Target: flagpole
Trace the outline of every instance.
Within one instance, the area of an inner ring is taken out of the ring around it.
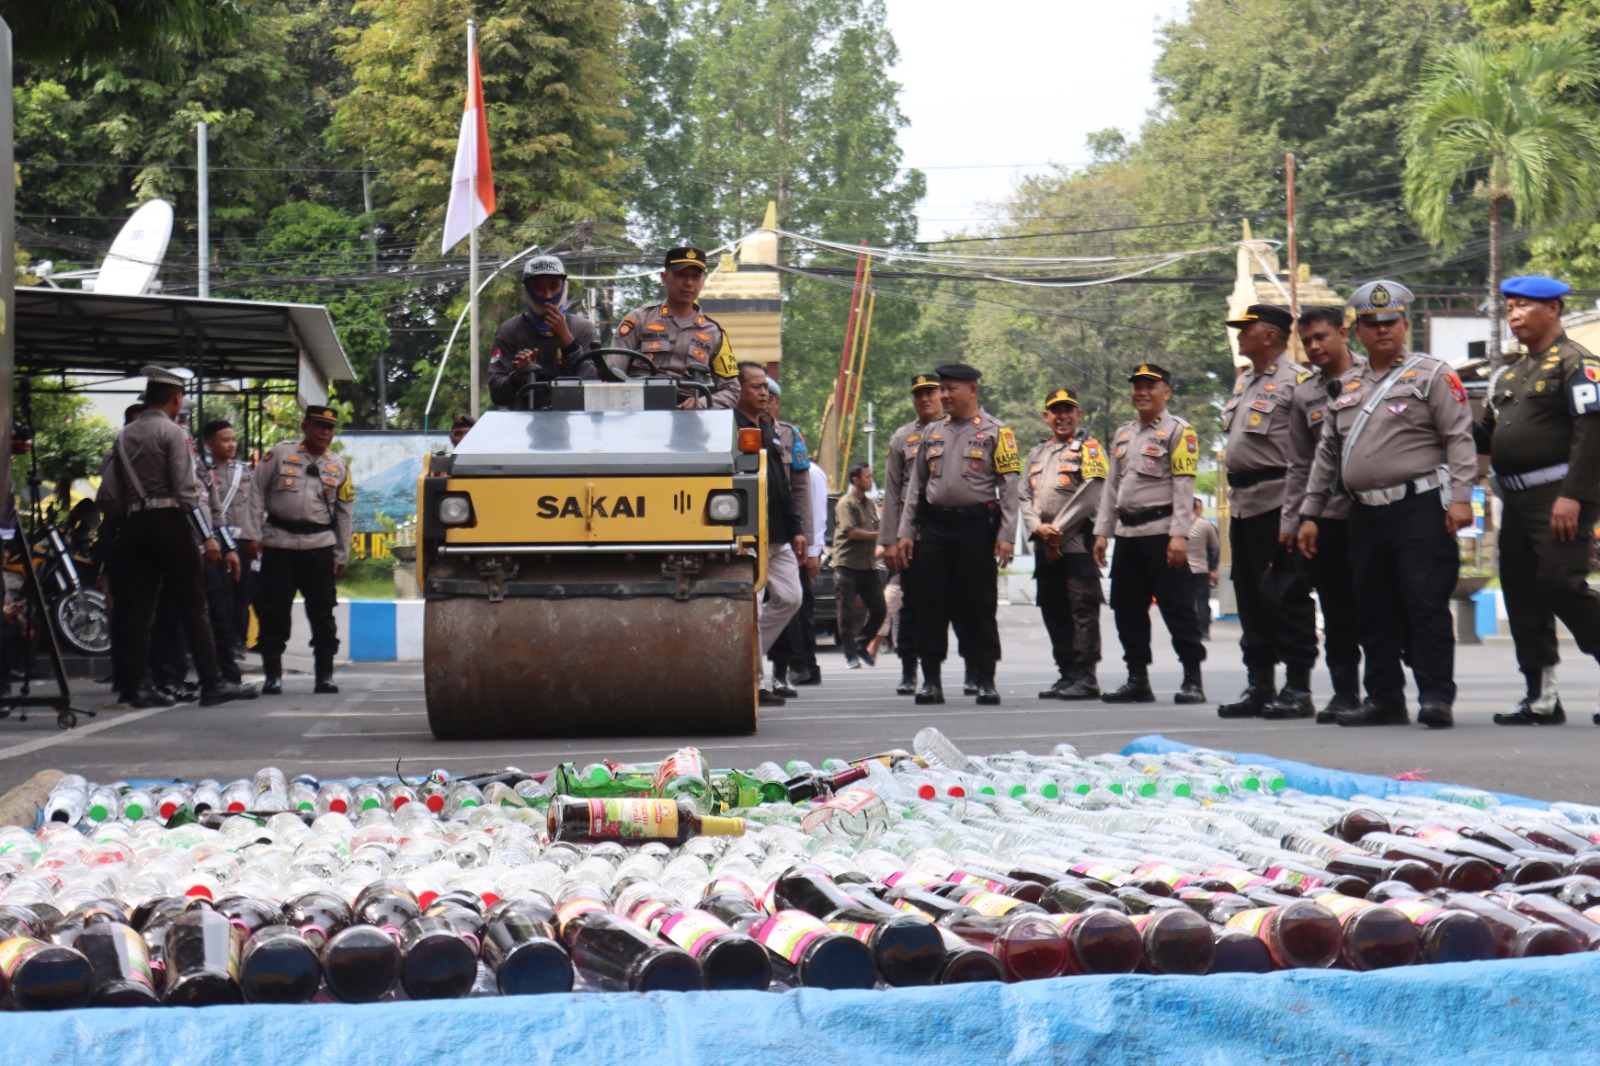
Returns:
[[[469,289],[470,311],[469,347],[470,357],[470,415],[475,420],[479,417],[480,391],[480,337],[478,311],[479,267],[478,240],[478,226],[475,217],[477,201],[478,159],[481,146],[474,145],[472,156],[472,185],[473,197],[469,211],[469,244],[470,274]],[[474,85],[475,31],[474,21],[468,19],[468,55],[467,78],[469,98]]]

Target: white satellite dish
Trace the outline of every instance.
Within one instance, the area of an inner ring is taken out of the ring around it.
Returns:
[[[154,199],[140,206],[123,226],[95,277],[83,279],[83,289],[109,295],[140,295],[151,291],[170,240],[174,219],[173,207],[166,200]]]

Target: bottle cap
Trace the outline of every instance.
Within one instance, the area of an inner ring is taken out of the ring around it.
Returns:
[[[745,832],[745,819],[738,817],[728,817],[706,816],[701,819],[701,834],[709,836],[742,836]]]

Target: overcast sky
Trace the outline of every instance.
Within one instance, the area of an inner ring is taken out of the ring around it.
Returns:
[[[923,240],[974,227],[990,216],[983,205],[1006,197],[1020,177],[1055,164],[1080,164],[1087,160],[1086,134],[1112,126],[1135,135],[1155,97],[1149,73],[1157,54],[1155,29],[1184,9],[1183,0],[1116,0],[1104,3],[1061,0],[886,0],[889,27],[900,50],[900,62],[893,74],[902,85],[901,107],[911,125],[900,134],[905,166],[924,169],[929,189],[919,212]]]

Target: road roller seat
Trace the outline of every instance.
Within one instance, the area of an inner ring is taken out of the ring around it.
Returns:
[[[676,409],[682,381],[648,377],[617,382],[556,379],[545,410],[487,412],[451,456],[435,456],[418,484],[418,576],[424,592],[424,675],[430,727],[440,739],[639,734],[750,733],[755,727],[758,653],[757,602],[766,579],[766,456],[755,433],[740,433],[730,409]]]

